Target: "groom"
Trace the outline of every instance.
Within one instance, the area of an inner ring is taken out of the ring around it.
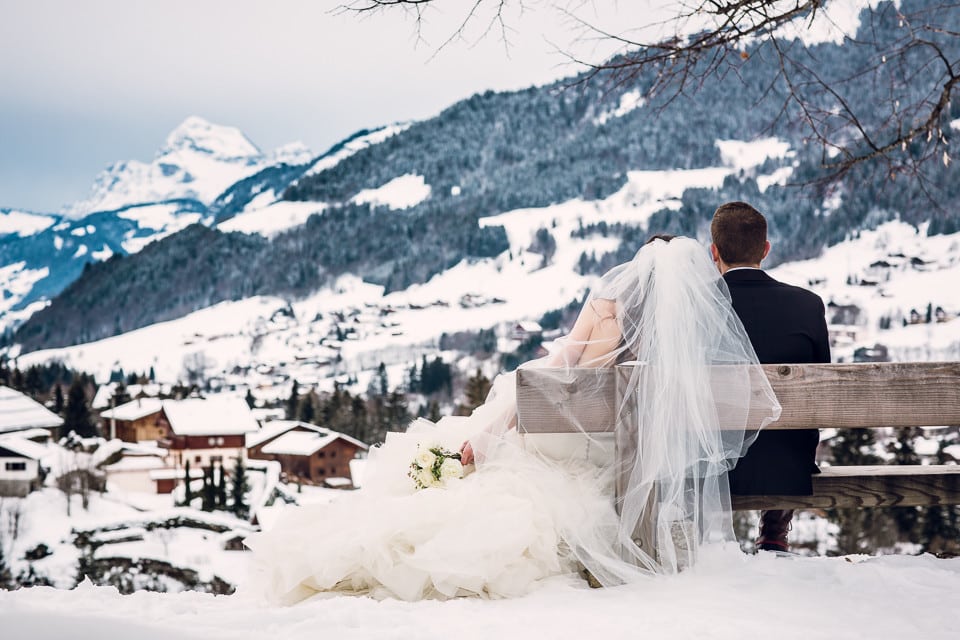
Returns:
[[[730,290],[733,308],[740,318],[762,364],[775,363],[830,363],[830,354],[823,301],[811,291],[779,282],[765,273],[760,266],[770,250],[765,217],[748,203],[730,202],[720,206],[715,212],[711,225],[711,254]],[[735,495],[810,495],[812,490],[811,474],[820,473],[814,461],[820,433],[816,430],[761,430],[755,442],[729,475],[731,492]],[[770,510],[761,512],[760,535],[756,542],[760,550],[788,551],[787,535],[793,515],[793,510]]]

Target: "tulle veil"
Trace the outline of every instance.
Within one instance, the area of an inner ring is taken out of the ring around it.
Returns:
[[[564,537],[568,550],[603,586],[618,585],[652,573],[672,573],[694,564],[701,544],[735,540],[727,475],[764,426],[779,417],[780,407],[742,324],[733,309],[726,284],[702,245],[690,238],[676,237],[671,240],[655,239],[640,249],[633,259],[608,271],[592,288],[581,313],[612,314],[601,321],[615,322],[620,337],[587,362],[582,357],[592,339],[559,338],[548,356],[521,365],[521,369],[537,369],[540,391],[557,409],[559,418],[580,430],[579,439],[611,454],[600,464],[608,482],[616,486],[616,514],[593,527],[571,527]],[[471,417],[487,427],[472,439],[479,467],[504,460],[505,450],[519,445],[528,451],[546,448],[550,438],[514,437],[512,430],[517,424],[514,374],[497,377],[489,398]],[[614,368],[618,389],[613,413],[617,426],[612,443],[588,431],[587,417],[571,402],[590,404],[591,376],[609,375]],[[577,393],[572,397],[568,389],[576,381]]]

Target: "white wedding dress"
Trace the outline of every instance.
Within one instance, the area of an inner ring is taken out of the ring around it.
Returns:
[[[416,490],[407,472],[420,444],[457,451],[462,443],[489,427],[490,402],[469,417],[445,417],[436,424],[423,419],[415,421],[405,433],[390,433],[384,445],[371,451],[364,474],[364,487],[330,503],[290,509],[270,531],[253,535],[245,541],[254,552],[254,573],[247,588],[259,591],[270,600],[289,604],[319,592],[330,591],[413,600],[462,596],[511,597],[527,593],[544,577],[578,571],[574,546],[602,546],[615,538],[617,524],[608,472],[573,449],[564,461],[551,460],[525,450],[517,431],[508,432],[480,466],[479,470],[448,482],[445,487]],[[508,403],[515,376],[506,373],[495,380],[497,403]]]
[[[290,509],[272,528],[245,540],[253,552],[253,574],[245,588],[275,602],[292,603],[319,592],[340,592],[411,600],[465,596],[510,597],[527,593],[544,578],[585,568],[603,585],[617,585],[651,573],[673,573],[694,562],[699,544],[734,539],[726,474],[765,424],[779,415],[779,407],[743,328],[732,309],[727,287],[701,245],[688,238],[650,242],[629,262],[612,269],[597,282],[574,327],[551,356],[522,365],[540,368],[563,384],[544,383],[543,393],[560,393],[572,368],[607,366],[630,358],[641,362],[619,379],[622,405],[616,410],[638,426],[617,431],[615,444],[582,434],[522,436],[516,432],[515,374],[497,376],[488,400],[468,417],[414,422],[405,434],[390,434],[383,446],[371,451],[362,488],[327,504]],[[455,452],[468,439],[477,454],[477,471],[444,487],[416,490],[407,473],[420,445],[438,445]],[[613,448],[636,452],[618,472],[622,486],[617,511],[613,496]],[[641,524],[653,545],[636,541]],[[565,396],[547,398],[563,412]]]

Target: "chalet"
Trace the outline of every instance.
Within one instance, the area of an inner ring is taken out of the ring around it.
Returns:
[[[10,433],[25,431],[40,428],[50,431],[53,436],[59,436],[59,430],[63,423],[63,419],[26,395],[20,392],[5,386],[0,386],[0,435]]]
[[[205,467],[214,462],[226,462],[228,458],[246,458],[246,435],[261,430],[245,401],[241,398],[233,396],[211,396],[206,398],[190,398],[182,400],[164,400],[161,406],[169,427],[168,435],[158,443],[169,450],[175,467],[181,467],[188,460],[196,467]]]
[[[156,491],[156,484],[151,474],[157,471],[161,471],[169,468],[167,461],[168,454],[167,450],[145,443],[140,444],[124,443],[114,455],[110,457],[111,462],[100,467],[106,474],[106,480],[112,489],[116,489],[127,492],[151,493]]]
[[[44,478],[45,472],[40,463],[41,459],[47,452],[46,448],[28,440],[15,436],[5,436],[0,439],[0,496],[24,497],[41,486]]]
[[[297,421],[274,421],[266,424],[260,432],[248,435],[247,445],[249,458],[265,460],[274,460],[280,463],[282,471],[289,478],[312,484],[334,486],[338,488],[352,484],[350,461],[359,453],[368,449],[367,445],[351,437],[319,426]]]
[[[144,397],[155,398],[170,392],[169,385],[162,385],[158,383],[150,383],[146,384],[131,384],[125,386],[127,395],[132,398],[142,398]],[[98,386],[97,391],[91,404],[91,408],[98,411],[105,410],[111,408],[114,396],[119,385],[115,382],[103,384]]]
[[[827,305],[827,312],[829,319],[829,324],[838,325],[859,325],[861,320],[862,312],[861,308],[855,304],[842,304],[831,301]]]
[[[143,397],[133,400],[101,413],[103,433],[109,434],[111,439],[118,438],[126,442],[157,441],[167,437],[169,433],[169,423],[163,411],[163,401],[156,398]]]
[[[854,350],[853,359],[854,362],[890,362],[888,347],[880,344],[876,344],[871,347],[860,347]]]
[[[524,340],[531,337],[539,336],[542,334],[543,330],[540,324],[534,321],[519,321],[512,326],[510,338],[516,340]]]

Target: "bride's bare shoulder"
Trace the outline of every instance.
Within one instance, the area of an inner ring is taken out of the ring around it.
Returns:
[[[613,300],[601,298],[595,298],[589,304],[590,308],[599,320],[615,319],[617,309],[616,302]]]

